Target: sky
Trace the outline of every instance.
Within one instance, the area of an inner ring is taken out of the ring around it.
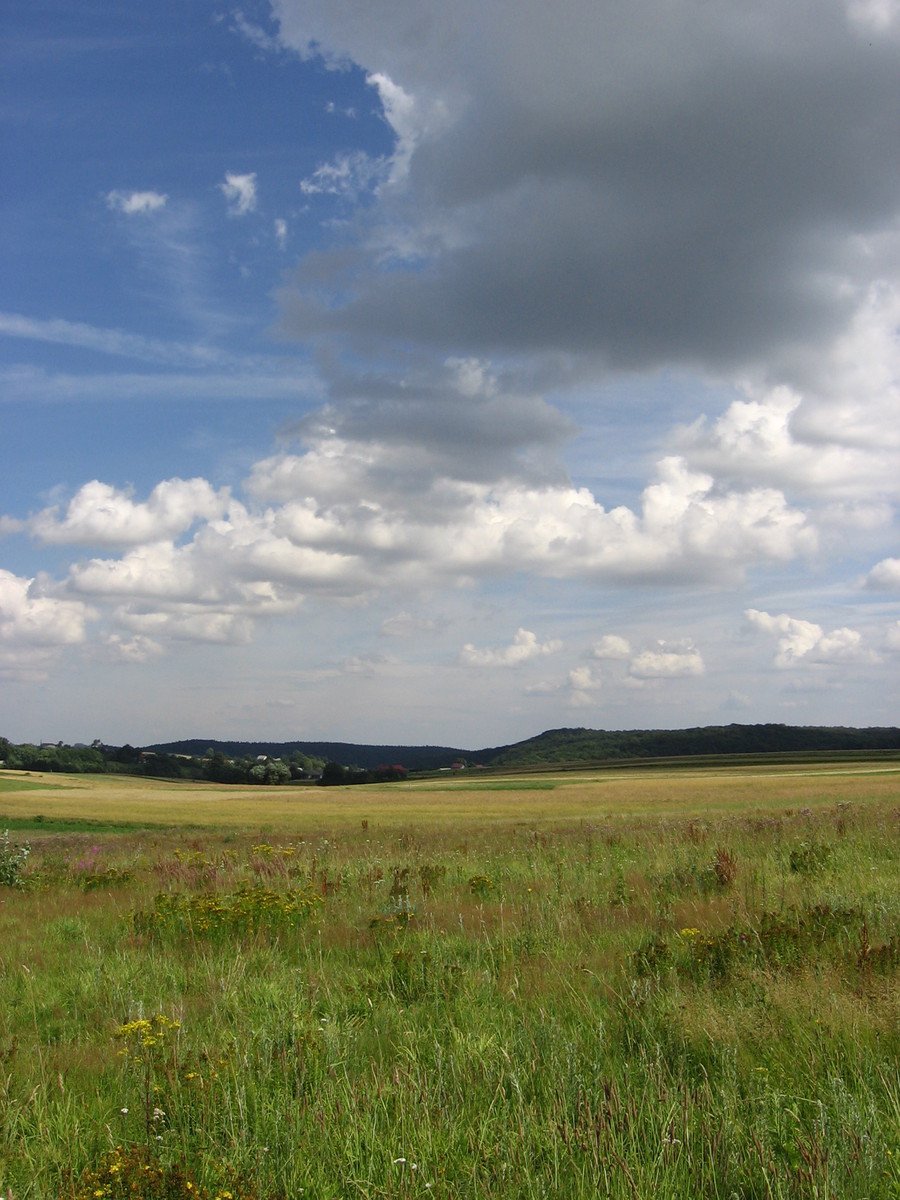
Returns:
[[[898,724],[900,558],[895,511],[900,480],[900,4],[895,0],[350,0],[155,0],[151,5],[38,0],[4,7],[0,272],[0,733],[14,741],[154,742],[189,737],[497,746],[559,726],[622,729],[767,722],[863,726]]]

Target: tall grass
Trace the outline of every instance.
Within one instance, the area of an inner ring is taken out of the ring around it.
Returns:
[[[885,1200],[898,1194],[900,889],[895,808],[884,799],[771,815],[762,792],[758,805],[727,816],[581,821],[338,825],[306,836],[215,833],[33,836],[23,887],[0,889],[0,1195],[9,1200],[138,1196],[224,1198],[450,1197],[819,1198]]]

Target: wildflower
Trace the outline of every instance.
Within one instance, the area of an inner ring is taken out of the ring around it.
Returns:
[[[679,930],[679,936],[686,938],[690,938],[697,937],[700,933],[700,929],[692,927],[687,927]]]
[[[122,1107],[120,1110],[121,1114],[126,1115],[127,1115],[129,1111],[127,1107]]]

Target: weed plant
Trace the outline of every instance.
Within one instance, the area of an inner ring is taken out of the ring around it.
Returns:
[[[200,833],[40,835],[0,900],[0,1195],[5,1200],[335,1200],[346,1197],[542,1200],[547,1197],[623,1200],[888,1200],[900,1194],[900,1021],[900,882],[894,805],[860,801],[777,816],[758,810],[703,818],[500,824],[362,825],[296,836]]]
[[[5,830],[0,837],[0,886],[7,887],[19,887],[23,883],[25,867],[30,853],[30,847],[29,843],[17,844],[10,842],[9,831]]]

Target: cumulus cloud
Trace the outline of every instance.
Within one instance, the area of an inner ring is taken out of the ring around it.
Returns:
[[[873,590],[894,591],[900,591],[900,558],[891,557],[883,560],[875,565],[866,577],[865,583],[867,587]]]
[[[818,624],[784,614],[773,615],[763,611],[751,609],[745,612],[745,617],[752,628],[762,633],[777,636],[777,648],[774,663],[779,669],[792,669],[805,663],[830,664],[873,662],[877,657],[864,646],[860,631],[844,627],[827,632]]]
[[[163,481],[142,501],[97,480],[82,487],[65,508],[53,505],[28,521],[32,534],[47,543],[122,548],[121,556],[93,557],[71,565],[65,587],[77,599],[123,607],[116,619],[128,631],[158,640],[185,639],[231,643],[248,639],[255,618],[289,614],[309,595],[353,600],[396,589],[431,587],[522,571],[559,579],[626,581],[729,579],[753,562],[786,560],[813,547],[814,535],[803,518],[775,492],[718,493],[711,478],[691,473],[680,460],[664,460],[636,511],[623,506],[607,509],[587,490],[564,482],[537,484],[511,454],[508,479],[496,484],[457,477],[452,453],[443,472],[409,452],[398,432],[397,445],[361,438],[349,442],[322,428],[304,455],[280,455],[256,464],[247,485],[251,508],[201,479]],[[513,645],[497,651],[465,647],[462,658],[471,665],[513,665],[557,647],[521,629]],[[402,612],[382,626],[382,633],[396,637],[434,628],[433,623]],[[627,659],[631,650],[625,638],[608,634],[593,646],[594,659]],[[492,389],[469,363],[470,382]],[[650,661],[644,658],[633,675],[647,675]],[[670,667],[687,668],[683,657]]]
[[[716,477],[745,484],[764,481],[789,490],[818,496],[867,497],[880,493],[898,494],[896,448],[883,444],[876,451],[872,447],[840,442],[841,430],[837,424],[831,427],[828,440],[802,440],[793,427],[804,398],[781,386],[762,396],[733,402],[711,426],[702,418],[678,439],[681,448],[692,465],[715,472]]]
[[[221,515],[228,501],[227,490],[216,492],[206,480],[199,478],[187,480],[174,478],[158,483],[145,502],[135,502],[129,493],[96,480],[82,486],[70,501],[62,516],[57,505],[47,508],[29,519],[28,525],[32,533],[44,543],[110,546],[131,545],[169,539],[185,531],[199,519],[209,520]]]
[[[228,205],[229,215],[240,217],[254,211],[257,206],[257,198],[256,173],[241,174],[226,172],[225,179],[219,187]]]
[[[511,644],[500,648],[479,648],[470,642],[464,645],[460,653],[460,660],[464,665],[478,667],[517,667],[533,659],[558,652],[563,646],[560,640],[552,640],[541,644],[534,632],[521,628],[516,633]]]
[[[157,211],[165,207],[169,199],[167,195],[153,191],[144,191],[126,192],[115,190],[107,193],[106,198],[107,204],[110,209],[125,215],[146,214]]]
[[[58,646],[75,644],[84,640],[85,624],[91,613],[84,603],[44,595],[37,580],[17,576],[6,570],[0,569],[0,639],[15,641],[37,646]]]
[[[194,566],[194,555],[191,547],[180,549],[170,542],[160,542],[132,549],[120,559],[93,559],[73,565],[69,573],[68,585],[77,594],[103,599],[126,597],[187,602],[204,597],[218,598],[215,585],[210,586]]]
[[[690,642],[671,644],[660,640],[654,648],[645,650],[634,656],[629,663],[629,672],[632,677],[639,679],[694,677],[704,674],[705,667],[701,654]]]
[[[278,455],[256,464],[248,484],[252,496],[281,503],[275,523],[291,540],[362,556],[374,566],[378,559],[426,578],[459,577],[521,570],[557,578],[628,580],[734,579],[750,562],[786,561],[814,550],[817,536],[801,511],[790,508],[782,494],[770,488],[739,492],[720,491],[711,477],[690,471],[678,457],[660,461],[656,480],[643,491],[639,512],[621,505],[607,510],[588,489],[565,483],[535,483],[513,453],[508,466],[511,477],[493,484],[480,480],[478,448],[474,447],[467,468],[456,468],[452,447],[410,457],[399,437],[396,445],[371,438],[348,441],[323,428],[304,455]]]
[[[85,642],[87,622],[96,615],[92,608],[80,601],[48,595],[38,579],[21,577],[0,568],[0,675],[21,680],[35,682],[42,680],[56,653],[63,648]]]
[[[617,635],[604,635],[601,639],[594,643],[590,650],[591,658],[605,660],[627,660],[631,653],[631,647],[627,639]]]
[[[900,439],[895,416],[900,398],[900,340],[896,334],[900,319],[900,290],[882,282],[867,290],[847,329],[805,369],[806,388],[743,386],[744,397],[732,403],[713,423],[702,417],[680,433],[678,446],[692,466],[712,471],[720,480],[745,485],[764,483],[817,499],[843,502],[846,517],[872,522],[888,520],[889,504],[900,496],[900,473],[897,469]],[[840,519],[837,508],[829,512]]]
[[[593,706],[596,702],[596,693],[602,688],[602,681],[588,666],[580,666],[569,670],[567,678],[567,685],[569,693],[569,705],[576,708]]]

